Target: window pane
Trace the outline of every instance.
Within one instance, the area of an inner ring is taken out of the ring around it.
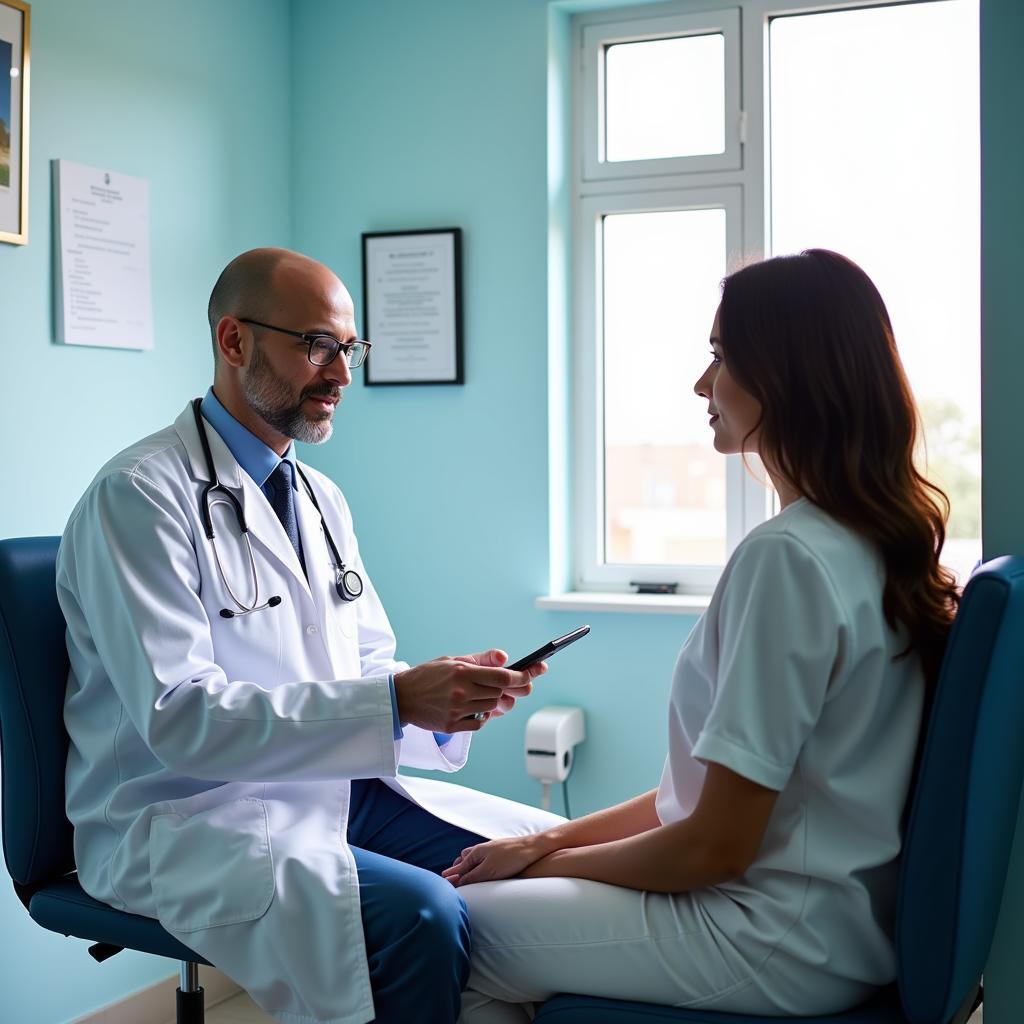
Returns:
[[[691,390],[710,360],[709,335],[720,295],[719,283],[726,271],[726,213],[721,209],[607,215],[604,219],[604,297],[605,561],[610,563],[719,565],[725,562],[725,460],[714,450],[704,401]]]
[[[980,554],[980,395],[978,13],[976,0],[950,1],[777,18],[770,24],[772,250],[780,254],[810,247],[832,248],[855,260],[873,278],[888,306],[900,351],[925,420],[929,476],[950,494],[952,509],[944,561],[964,577]]]
[[[723,34],[712,34],[612,45],[605,50],[606,112],[606,161],[617,161],[689,156],[724,152],[725,55]]]

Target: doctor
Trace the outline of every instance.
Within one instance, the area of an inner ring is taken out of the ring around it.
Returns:
[[[261,249],[242,254],[226,267],[210,296],[209,315],[216,360],[214,386],[166,428],[128,448],[103,466],[72,513],[58,555],[57,582],[71,664],[65,710],[70,740],[66,792],[80,880],[89,894],[119,909],[151,917],[243,986],[268,1013],[287,1024],[455,1021],[468,969],[468,926],[462,898],[439,874],[470,842],[534,832],[559,820],[553,815],[436,781],[397,777],[398,765],[454,771],[465,763],[472,734],[528,692],[542,665],[525,673],[505,671],[499,650],[410,667],[394,659],[396,639],[361,561],[348,506],[330,479],[296,461],[293,440],[319,444],[330,438],[336,409],[369,345],[356,339],[353,303],[339,279],[323,265],[288,250]]]

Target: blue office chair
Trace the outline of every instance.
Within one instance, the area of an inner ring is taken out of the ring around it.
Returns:
[[[1017,817],[1024,764],[1024,557],[1001,557],[984,564],[969,580],[951,635],[934,697],[909,811],[900,875],[896,928],[897,982],[860,1007],[835,1015],[796,1018],[803,1024],[963,1024],[980,1002],[980,978],[989,953],[1000,905]],[[672,1008],[643,1003],[561,995],[544,1003],[534,1024],[779,1024],[780,1018]]]
[[[177,1024],[204,1024],[204,993],[198,982],[198,964],[207,962],[167,933],[156,920],[121,912],[89,897],[76,878],[72,842],[72,827],[66,817],[64,776],[69,741],[62,716],[68,672],[64,620],[56,598],[55,563],[59,537],[0,540],[0,761],[2,765],[2,825],[4,857],[17,893],[33,919],[46,929],[95,942],[89,951],[98,962],[128,948],[181,961],[181,982],[177,992]]]

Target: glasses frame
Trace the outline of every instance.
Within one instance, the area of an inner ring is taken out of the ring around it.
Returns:
[[[255,320],[251,318],[239,317],[237,319],[241,322],[298,338],[307,343],[307,358],[310,364],[319,367],[331,365],[341,352],[345,353],[346,362],[350,369],[355,369],[363,364],[372,346],[371,342],[361,339],[353,339],[343,342],[331,335],[323,333],[303,332],[282,328]],[[317,362],[312,359],[312,346],[319,341],[326,341],[335,346],[333,355],[325,362]],[[356,343],[363,346],[362,358],[353,365],[347,354]]]

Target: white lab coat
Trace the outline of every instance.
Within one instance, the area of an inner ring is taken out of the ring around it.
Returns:
[[[159,919],[166,929],[245,987],[268,1013],[291,1024],[328,1021],[361,1024],[373,1017],[355,866],[345,842],[351,779],[379,777],[440,818],[487,837],[529,833],[561,820],[554,815],[437,781],[396,777],[398,765],[454,771],[466,761],[470,735],[458,734],[441,750],[430,732],[411,726],[395,743],[388,674],[401,669],[388,619],[361,563],[347,503],[329,479],[305,466],[342,557],[364,577],[365,593],[354,603],[341,602],[333,587],[332,563],[317,513],[301,486],[295,500],[309,582],[272,508],[211,426],[207,425],[217,475],[244,505],[263,600],[278,594],[281,604],[249,615],[223,619],[219,610],[234,607],[225,590],[198,509],[208,475],[190,405],[172,426],[130,447],[104,466],[73,512],[59,551],[57,581],[71,664],[65,716],[71,738],[67,774],[67,799],[80,878],[86,892],[118,908]],[[245,546],[229,508],[217,504],[213,513],[219,556],[231,586],[247,601],[251,577]]]

